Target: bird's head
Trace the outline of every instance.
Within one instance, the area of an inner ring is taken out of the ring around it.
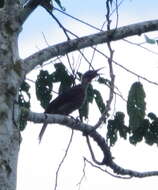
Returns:
[[[99,75],[98,70],[99,72],[102,68],[95,70],[90,70],[83,74],[82,79],[82,83],[86,83],[84,84],[89,83],[93,80],[92,79]]]

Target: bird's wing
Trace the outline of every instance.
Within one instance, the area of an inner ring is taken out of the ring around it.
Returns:
[[[65,114],[63,113],[62,113],[62,109],[65,105],[76,104],[76,107],[79,107],[82,102],[84,98],[85,92],[84,94],[84,89],[82,89],[81,85],[76,85],[78,86],[73,87],[61,94],[49,104],[45,111],[45,113],[52,113],[56,114],[54,113]],[[64,110],[66,113],[66,108]]]
[[[60,114],[67,115],[69,114],[80,107],[82,104],[84,100],[85,95],[85,91],[80,84],[68,90],[61,94],[49,104],[45,111],[45,113],[56,114]],[[39,134],[39,142],[41,142],[43,136],[47,126],[47,122],[45,121]]]

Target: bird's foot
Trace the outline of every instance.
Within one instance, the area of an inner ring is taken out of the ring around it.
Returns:
[[[47,119],[48,118],[47,113],[44,113],[45,119],[45,123]]]
[[[80,123],[81,121],[79,117],[80,116],[74,117],[70,115],[69,116],[70,118],[74,120],[75,120],[76,124]]]

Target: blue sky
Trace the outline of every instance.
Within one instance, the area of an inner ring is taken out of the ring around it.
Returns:
[[[20,34],[20,38],[19,42],[20,46],[20,49],[24,49],[24,51],[20,51],[21,56],[28,56],[32,51],[33,48],[36,52],[37,50],[34,46],[44,47],[45,43],[43,41],[42,33],[44,33],[51,44],[59,42],[58,35],[60,32],[60,40],[61,42],[64,38],[61,30],[55,22],[44,10],[44,9],[39,7],[30,17],[25,23],[23,29],[22,33]],[[73,1],[67,0],[62,0],[62,4],[66,9],[68,13],[81,19],[97,27],[101,27],[102,23],[105,21],[106,7],[105,0],[93,1],[89,0],[83,3],[78,0]],[[144,21],[144,20],[155,19],[157,18],[157,13],[158,1],[148,1],[138,0],[140,1],[132,0],[125,0],[122,4],[119,9],[119,25],[126,25],[132,23]],[[63,15],[57,11],[54,11],[54,13],[62,23],[64,23],[65,27],[69,27],[73,32],[78,26],[83,28],[77,31],[83,35],[89,34],[90,31],[86,31],[91,29],[75,21],[74,21],[68,17]],[[91,33],[97,32],[98,31],[92,30]],[[27,44],[28,48],[26,51],[25,49]],[[55,4],[56,8],[58,6]]]
[[[53,186],[56,169],[63,155],[70,136],[70,130],[66,129],[62,126],[53,126],[49,127],[41,145],[39,147],[37,138],[41,125],[36,125],[29,122],[27,129],[22,133],[23,137],[19,161],[18,190],[38,189],[39,190],[52,190]],[[55,22],[40,6],[30,17],[26,22],[20,35],[19,43],[20,53],[21,57],[25,57],[47,46],[44,40],[43,32],[50,45],[61,42],[66,39],[61,30]],[[120,141],[112,150],[117,163],[124,167],[142,171],[158,169],[157,164],[158,154],[157,147],[151,147],[141,144],[136,147],[128,144],[128,142]],[[158,57],[135,46],[131,46],[123,41],[112,43],[115,50],[115,54],[114,58],[120,63],[137,72],[144,76],[157,80]],[[94,190],[98,189],[103,190],[107,188],[114,190],[117,188],[124,190],[142,189],[147,190],[152,187],[158,185],[157,177],[143,179],[121,180],[100,172],[93,168],[87,166],[86,177],[81,187],[81,190],[89,189]],[[75,139],[70,150],[67,160],[62,169],[59,179],[59,189],[67,189],[71,190],[78,189],[76,185],[79,181],[82,175],[83,161],[82,155],[87,156],[90,160],[90,156],[87,152],[87,147],[81,134],[75,133]],[[105,6],[105,0],[88,0],[84,1],[78,0],[62,0],[62,5],[66,8],[67,12],[99,28],[105,20],[106,9]],[[157,19],[157,13],[158,1],[153,0],[149,1],[139,0],[125,0],[119,9],[119,25],[126,25],[137,22],[153,19]],[[66,27],[81,36],[87,35],[91,33],[96,33],[97,31],[73,20],[57,12],[54,13]],[[130,85],[134,81],[139,79],[134,76],[129,75],[122,70],[115,68],[116,76],[116,84],[126,97]],[[157,106],[155,107],[154,94],[158,93],[156,88],[149,84],[145,83],[145,88],[152,92],[146,97],[150,102],[149,109],[157,111]],[[33,84],[31,94],[33,101],[33,111],[43,112],[38,102],[35,103],[35,95],[34,86]],[[101,58],[96,56],[94,65],[106,61]],[[39,72],[36,70],[27,76],[35,81],[35,75]],[[121,102],[116,108],[125,110],[125,104],[118,99],[116,100]],[[135,42],[144,41],[143,35],[132,39]],[[156,51],[156,46],[147,45],[147,47]],[[151,36],[153,35],[158,36],[157,32],[147,35]],[[98,112],[95,112],[96,118],[93,114],[93,119],[96,119]]]

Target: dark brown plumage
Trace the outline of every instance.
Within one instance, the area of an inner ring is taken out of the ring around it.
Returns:
[[[87,90],[87,88],[92,79],[96,77],[98,74],[98,72],[100,69],[96,70],[92,70],[88,71],[83,75],[81,84],[75,86],[69,89],[63,93],[61,94],[49,104],[45,111],[45,113],[51,114],[55,114],[68,115],[74,111],[80,108],[83,104],[86,98]],[[44,133],[47,126],[47,123],[45,122],[40,132],[39,136],[39,140],[40,142],[42,138]]]

